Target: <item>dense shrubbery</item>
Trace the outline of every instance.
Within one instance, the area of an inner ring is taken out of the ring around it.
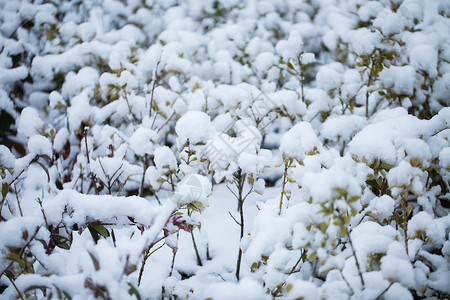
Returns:
[[[450,4],[444,0],[322,0],[314,1],[162,0],[14,1],[4,0],[0,2],[0,163],[2,194],[0,205],[0,292],[3,297],[22,298],[187,299],[262,299],[276,297],[292,299],[396,299],[449,298],[450,268],[450,142]]]

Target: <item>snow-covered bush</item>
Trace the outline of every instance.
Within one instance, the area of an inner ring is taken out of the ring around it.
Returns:
[[[319,1],[157,0],[20,1],[0,0],[0,294],[2,298],[121,299],[270,299],[399,299],[448,298],[450,294],[450,141],[450,4],[444,0],[323,0]]]

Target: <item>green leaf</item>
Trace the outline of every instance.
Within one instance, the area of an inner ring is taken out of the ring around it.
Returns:
[[[290,70],[294,70],[294,68],[291,62],[287,62],[286,66],[287,64],[287,66]]]
[[[192,208],[199,211],[203,209],[204,207],[204,205],[199,201],[194,201],[190,203],[190,206],[192,206]]]
[[[23,259],[18,261],[19,265],[19,266],[21,269],[25,269],[26,268],[26,264],[24,260]]]
[[[410,192],[406,191],[405,192],[401,194],[402,198],[402,199],[406,200],[409,194],[409,193]]]
[[[133,264],[129,266],[128,267],[125,273],[128,275],[129,275],[137,270],[137,266]]]
[[[407,215],[408,217],[411,213],[413,209],[410,203],[407,207]]]
[[[341,219],[337,219],[333,221],[333,224],[337,226],[342,226],[343,224],[343,220]]]
[[[98,233],[104,237],[105,237],[105,238],[110,236],[109,232],[103,225],[99,225],[93,228],[98,232]]]
[[[341,227],[341,232],[344,238],[345,236],[346,238],[348,231],[347,233],[347,228],[345,227]]]
[[[378,177],[376,181],[377,181],[377,183],[380,188],[381,189],[382,189],[383,183],[383,179],[380,177]]]
[[[415,158],[412,158],[410,162],[413,167],[418,167],[420,162],[420,159],[417,157],[413,157]]]
[[[344,217],[344,222],[345,224],[349,224],[351,219],[351,217],[352,216],[348,215]]]
[[[347,202],[350,203],[356,202],[356,201],[360,199],[360,196],[353,196],[349,198]]]
[[[29,235],[27,230],[26,230],[22,233],[22,237],[25,242],[26,240],[27,242],[28,238]]]
[[[323,222],[319,224],[319,230],[323,233],[325,233],[328,228],[328,224],[324,222]]]
[[[55,285],[56,292],[57,290],[58,299],[62,299],[63,297],[62,298],[62,293],[60,289],[56,286]]]
[[[255,272],[255,270],[259,269],[261,265],[261,262],[254,262],[251,267],[251,271],[254,272]]]
[[[2,195],[3,199],[5,198],[9,191],[9,184],[5,182],[2,185]]]
[[[47,286],[43,285],[33,285],[29,286],[22,292],[26,293],[34,290],[41,289],[43,290],[47,288]]]
[[[135,296],[137,300],[141,300],[141,297],[138,290],[130,283],[128,283],[129,287],[130,287],[128,291],[129,295],[133,295]]]
[[[335,188],[336,191],[341,195],[345,197],[347,194],[347,190],[343,188]]]
[[[95,243],[97,243],[97,242],[99,239],[100,238],[99,234],[94,228],[88,227],[88,229]]]
[[[378,159],[377,159],[370,165],[370,169],[371,168],[375,170],[379,168],[381,164],[381,161]]]
[[[255,181],[256,180],[252,177],[248,177],[248,180],[251,186],[253,186]]]
[[[381,163],[380,168],[388,171],[394,167],[394,165],[389,164],[385,163]]]
[[[366,184],[367,184],[378,190],[381,190],[381,187],[379,186],[377,181],[373,179],[368,179],[370,180],[366,180]]]
[[[11,252],[6,256],[7,261],[8,260],[14,261],[16,262],[20,262],[22,260],[20,256],[17,253]]]
[[[90,252],[88,252],[93,262],[94,267],[96,271],[99,271],[100,269],[100,264],[96,257]]]

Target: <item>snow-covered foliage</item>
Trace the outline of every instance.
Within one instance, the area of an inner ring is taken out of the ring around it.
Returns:
[[[450,298],[450,2],[446,0],[108,0],[0,0],[0,182],[0,298],[125,299],[392,299]]]

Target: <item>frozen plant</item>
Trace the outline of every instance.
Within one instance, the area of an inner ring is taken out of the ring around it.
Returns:
[[[273,299],[408,299],[449,298],[450,120],[450,44],[449,25],[450,7],[447,0],[314,1],[306,0],[158,0],[18,1],[0,0],[0,298],[129,299]]]

